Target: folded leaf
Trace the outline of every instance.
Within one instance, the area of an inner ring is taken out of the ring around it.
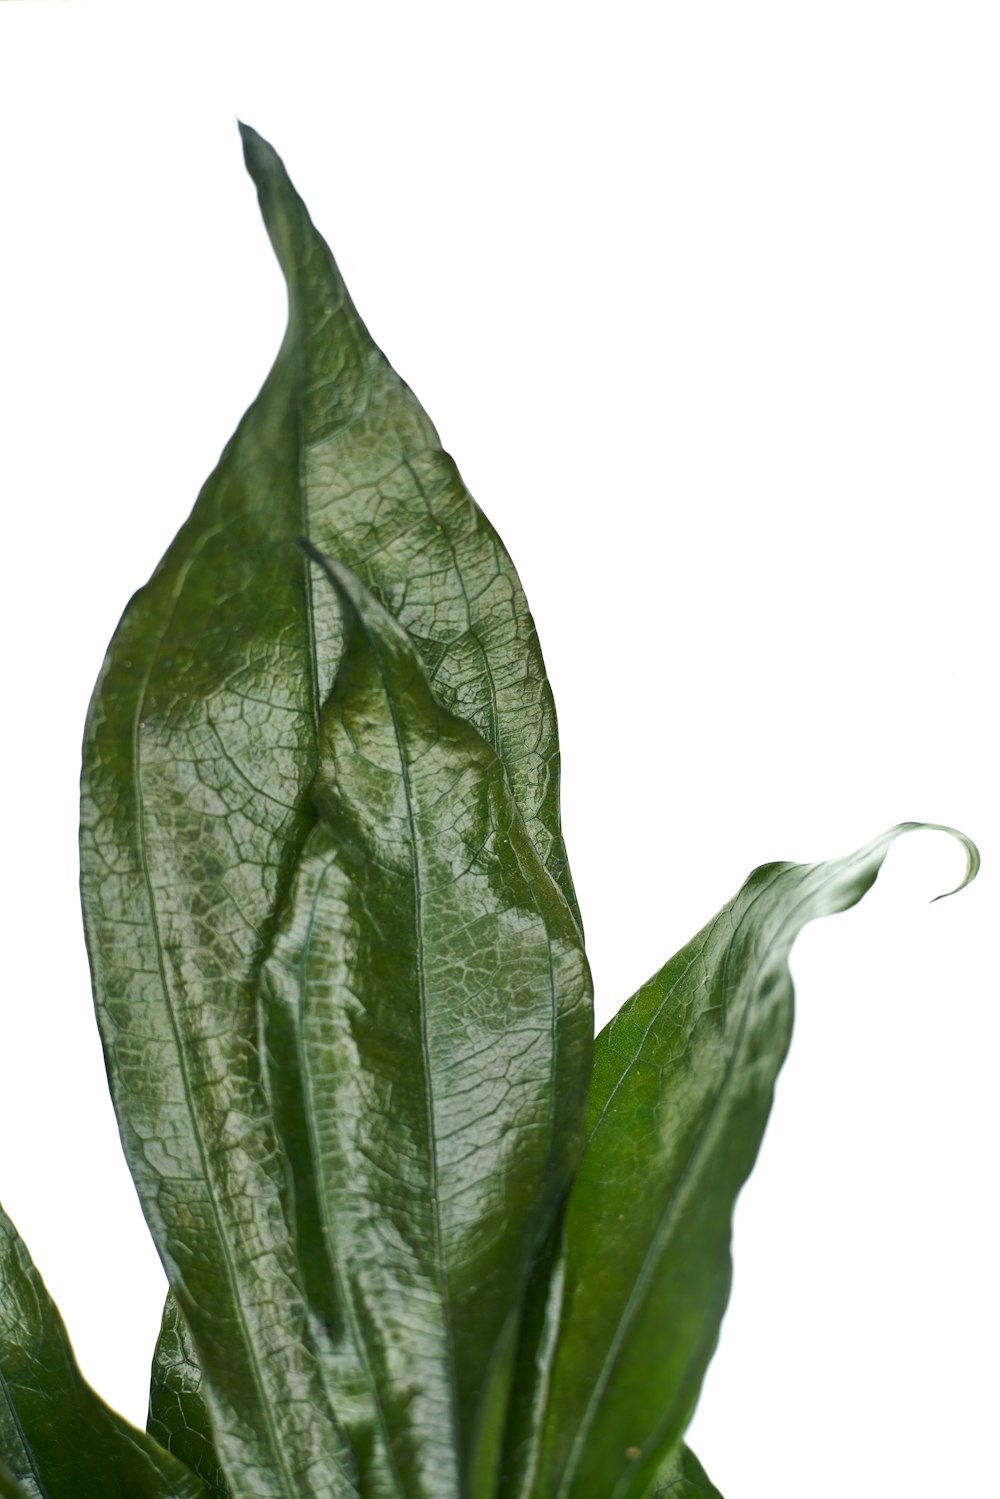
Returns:
[[[0,1491],[25,1499],[145,1499],[207,1499],[205,1488],[196,1476],[144,1433],[136,1430],[104,1404],[84,1380],[75,1363],[63,1323],[23,1243],[6,1214],[0,1209],[0,1455],[5,1471]]]
[[[900,825],[853,856],[816,865],[771,864],[758,869],[721,913],[625,1005],[597,1039],[589,1112],[589,1139],[569,1201],[560,1271],[561,1292],[544,1401],[544,1428],[530,1493],[538,1499],[645,1499],[663,1456],[677,1445],[694,1407],[729,1293],[731,1208],[755,1158],[791,1033],[793,998],[787,959],[794,937],[809,920],[851,907],[873,883],[890,845],[899,833],[922,825]],[[974,845],[957,833],[968,853],[967,884],[979,865]]]
[[[170,1452],[201,1478],[210,1499],[231,1499],[215,1448],[210,1416],[202,1391],[203,1379],[191,1338],[174,1298],[170,1296],[167,1301],[153,1362],[147,1430],[164,1449]]]
[[[419,657],[403,630],[348,569],[312,554],[336,589],[344,613],[345,645],[334,690],[324,711],[315,799],[320,819],[308,838],[262,979],[268,1013],[285,1012],[284,1034],[296,1034],[323,1242],[378,1404],[378,1419],[400,1495],[438,1499],[495,1493],[497,1445],[506,1403],[518,1308],[529,1264],[566,1191],[579,1156],[592,1035],[589,977],[580,934],[568,904],[536,854],[500,759],[475,729],[438,705]]]

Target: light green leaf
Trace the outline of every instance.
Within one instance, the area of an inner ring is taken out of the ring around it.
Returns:
[[[83,1380],[74,1360],[62,1320],[9,1217],[0,1208],[0,1451],[7,1493],[22,1499],[201,1499],[208,1499],[201,1481],[146,1434],[136,1430],[110,1409]]]
[[[165,1449],[170,1452],[202,1479],[210,1499],[230,1499],[229,1490],[215,1450],[210,1414],[203,1395],[203,1378],[190,1335],[173,1297],[168,1296],[152,1368],[147,1432]]]
[[[418,654],[399,625],[347,569],[312,552],[340,597],[346,640],[335,687],[322,719],[320,769],[314,793],[319,819],[306,844],[262,979],[268,1013],[285,1012],[285,1034],[298,1036],[303,1093],[329,1273],[337,1284],[377,1400],[379,1425],[400,1494],[436,1499],[494,1494],[497,1445],[507,1398],[519,1303],[531,1259],[568,1188],[580,1152],[592,1026],[588,969],[572,911],[535,852],[498,756],[474,728],[438,705]]]
[[[644,1499],[663,1456],[677,1445],[693,1410],[704,1372],[715,1346],[730,1284],[730,1231],[733,1202],[755,1159],[791,1031],[793,1000],[787,954],[806,922],[854,905],[871,885],[895,836],[920,824],[903,824],[847,858],[816,865],[773,864],[759,868],[718,916],[626,1004],[597,1040],[589,1113],[589,1139],[569,1202],[560,1270],[561,1298],[545,1400],[544,1428],[530,1493],[538,1499]],[[967,883],[978,869],[978,856],[971,842],[957,833],[968,853]]]

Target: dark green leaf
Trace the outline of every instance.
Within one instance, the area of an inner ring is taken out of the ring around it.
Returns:
[[[588,971],[572,911],[535,852],[499,757],[473,727],[439,707],[418,655],[400,626],[346,568],[317,557],[340,597],[346,639],[336,684],[322,718],[320,770],[314,795],[320,817],[307,842],[262,980],[269,1013],[284,1012],[284,1034],[296,1036],[327,1260],[377,1398],[379,1422],[400,1494],[437,1499],[494,1493],[496,1451],[505,1411],[519,1302],[530,1261],[566,1192],[579,1155],[592,1029]]]
[[[203,1379],[190,1335],[173,1297],[168,1296],[153,1362],[147,1430],[163,1448],[170,1452],[201,1478],[211,1499],[231,1499],[215,1448],[210,1417],[202,1392]]]
[[[252,129],[242,126],[246,162],[258,189],[263,216],[288,284],[291,318],[281,360],[285,408],[297,449],[298,522],[296,532],[352,569],[399,621],[421,653],[439,703],[474,726],[500,756],[531,839],[572,908],[576,909],[560,828],[558,750],[554,709],[534,628],[516,572],[499,537],[473,501],[422,407],[370,338],[353,305],[328,248],[317,233],[278,156]],[[309,593],[310,618],[303,618],[320,685],[334,680],[341,624],[331,595]],[[287,533],[287,518],[275,516],[269,531],[273,539]]]
[[[551,698],[523,595],[502,545],[467,493],[417,402],[368,338],[329,254],[270,147],[244,129],[247,160],[290,288],[290,326],[274,368],[153,579],[130,604],[110,650],[92,704],[85,744],[81,852],[85,919],[101,1028],[125,1145],[148,1220],[177,1291],[204,1373],[206,1398],[228,1428],[219,1441],[231,1479],[288,1490],[337,1465],[341,1453],[318,1380],[333,1377],[356,1443],[374,1442],[359,1369],[338,1308],[310,1278],[321,1252],[315,1204],[294,1146],[304,1121],[295,1070],[281,1070],[281,1035],[267,1037],[275,1070],[262,1077],[254,986],[273,916],[313,819],[306,793],[315,770],[320,685],[333,680],[341,629],[333,595],[313,600],[306,566],[291,544],[301,533],[350,562],[414,633],[444,705],[472,719],[502,756],[521,810],[550,868],[572,900],[558,825],[558,758]],[[291,1165],[298,1267],[284,1219],[287,1184],[271,1117]],[[279,1396],[290,1379],[303,1395],[290,1405]],[[236,1329],[225,1355],[217,1331]],[[291,1473],[278,1450],[295,1453]]]
[[[136,1430],[104,1404],[83,1379],[75,1363],[63,1324],[23,1243],[6,1214],[0,1208],[0,1444],[8,1491],[25,1499],[38,1494],[43,1499],[208,1499],[199,1479],[147,1435]]]
[[[530,1493],[538,1499],[632,1499],[647,1495],[662,1457],[677,1445],[692,1412],[716,1339],[730,1284],[730,1227],[733,1202],[755,1159],[792,1029],[792,987],[786,959],[796,935],[809,920],[850,907],[869,889],[895,836],[920,824],[903,824],[852,856],[818,865],[773,864],[760,868],[719,915],[626,1004],[597,1040],[589,1112],[589,1139],[569,1202],[559,1279],[562,1291],[545,1400],[545,1425]],[[968,882],[979,867],[976,850],[958,834],[968,851]]]

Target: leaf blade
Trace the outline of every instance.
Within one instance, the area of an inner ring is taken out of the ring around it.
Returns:
[[[732,1205],[754,1162],[790,1036],[793,992],[786,957],[805,922],[852,906],[870,888],[895,837],[925,825],[901,824],[853,855],[813,866],[771,865],[757,869],[731,903],[624,1006],[597,1039],[587,1144],[567,1210],[563,1262],[564,1290],[536,1480],[531,1492],[538,1499],[581,1499],[597,1490],[615,1499],[644,1495],[660,1458],[678,1442],[690,1417],[726,1304],[730,1275],[729,1240]],[[978,869],[978,853],[967,838],[955,833],[967,850],[967,884]],[[644,1201],[640,1188],[648,1179],[655,1185]]]
[[[81,854],[85,917],[98,1011],[126,1148],[156,1240],[178,1286],[193,1273],[160,1198],[164,1173],[144,1158],[150,1122],[130,1103],[117,1058],[132,1048],[143,1021],[125,1012],[136,991],[146,1019],[228,977],[204,1023],[176,1051],[206,1049],[228,1024],[245,1038],[254,1033],[252,986],[267,944],[270,921],[311,823],[306,794],[315,769],[319,681],[332,679],[339,649],[339,619],[330,599],[312,610],[308,572],[291,547],[301,533],[351,562],[373,588],[403,605],[440,693],[458,712],[468,712],[506,760],[520,804],[569,900],[573,899],[558,823],[558,744],[551,696],[522,589],[505,550],[467,492],[418,404],[375,347],[355,313],[336,267],[273,151],[244,127],[245,153],[290,290],[289,327],[275,365],[154,577],[128,606],[96,691],[87,734]],[[326,1297],[311,1270],[320,1253],[306,1172],[298,1172],[289,1190],[311,1337],[319,1343],[323,1379],[334,1384],[355,1446],[370,1442],[362,1378],[337,1306]],[[233,1047],[222,1062],[246,1083],[236,1111],[254,1120],[273,1107],[284,1146],[295,1147],[302,1113],[294,1076],[281,1069],[281,1035],[270,1030],[271,1076]],[[136,972],[128,972],[135,923],[160,925],[171,958],[157,976],[163,942],[144,938]],[[286,1187],[273,1176],[256,1182],[268,1218]],[[208,1327],[195,1327],[210,1385],[217,1384]],[[137,824],[153,854],[153,875],[134,844]],[[176,955],[182,943],[189,952],[186,972]]]
[[[0,1207],[0,1455],[15,1491],[48,1499],[208,1499],[200,1479],[144,1433],[137,1431],[107,1406],[85,1382],[75,1363],[63,1323],[16,1229]]]
[[[289,290],[289,332],[301,367],[300,412],[304,535],[317,550],[347,565],[399,621],[419,649],[441,706],[472,724],[501,757],[532,840],[579,922],[560,824],[558,740],[554,706],[531,616],[516,572],[502,542],[465,487],[425,411],[373,341],[359,317],[328,246],[318,234],[276,151],[247,125],[240,125],[246,163],[258,191],[261,211]],[[318,683],[333,681],[339,648],[339,616],[330,598],[311,593]]]
[[[498,757],[472,727],[439,707],[415,650],[400,627],[348,570],[313,553],[340,595],[347,635],[336,684],[323,715],[323,752],[315,796],[319,816],[263,975],[269,1009],[283,1009],[301,1032],[301,1066],[325,1242],[378,1402],[381,1425],[401,1493],[444,1499],[471,1491],[492,1495],[520,1295],[531,1259],[568,1184],[578,1153],[591,1034],[589,976],[573,914],[533,849]],[[486,1408],[489,1426],[473,1456]]]
[[[81,791],[81,891],[97,1013],[125,1151],[148,1223],[195,1341],[229,1479],[245,1495],[354,1494],[349,1455],[329,1408],[307,1326],[291,1236],[284,1215],[285,1182],[260,1072],[253,973],[270,908],[283,877],[286,842],[302,821],[298,788],[309,767],[309,735],[273,684],[309,674],[310,660],[293,627],[302,603],[299,571],[267,538],[267,523],[276,508],[298,512],[294,451],[282,424],[285,360],[282,356],[186,525],[148,585],[131,601],[111,645],[88,713]],[[269,616],[268,635],[247,649],[243,635],[246,550],[257,552],[255,606]],[[223,1350],[220,1327],[234,1333]]]

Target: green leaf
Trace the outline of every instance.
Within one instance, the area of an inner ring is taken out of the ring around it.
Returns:
[[[310,552],[334,586],[344,615],[345,641],[338,677],[322,719],[320,769],[314,794],[320,820],[310,833],[262,980],[269,1013],[285,1012],[285,1034],[296,1036],[327,1261],[377,1398],[379,1424],[400,1494],[437,1499],[494,1493],[498,1442],[507,1400],[518,1308],[529,1265],[571,1180],[580,1152],[592,1029],[589,977],[580,934],[568,904],[538,858],[499,757],[473,727],[438,705],[419,656],[401,627],[347,568]]]
[[[173,1297],[169,1295],[156,1347],[152,1372],[147,1430],[164,1449],[170,1452],[201,1478],[211,1499],[230,1499],[230,1493],[215,1449],[210,1416],[202,1390],[203,1378],[190,1335]]]
[[[698,1459],[688,1447],[682,1447],[678,1453],[664,1461],[644,1499],[723,1499],[709,1479]]]
[[[271,1122],[287,1150],[302,1131],[295,1069],[283,1072],[278,1032],[267,1037],[273,1069],[265,1079],[257,1052],[256,979],[279,903],[314,818],[306,795],[316,767],[320,683],[332,681],[340,649],[340,618],[332,595],[313,600],[307,568],[291,542],[302,533],[349,562],[413,632],[443,704],[471,719],[502,757],[523,815],[552,873],[572,900],[558,820],[558,755],[551,697],[524,597],[506,552],[470,497],[415,398],[370,341],[334,264],[270,146],[244,128],[246,157],[289,285],[290,323],[276,364],[154,577],[130,604],[113,642],[93,699],[85,741],[81,842],[82,895],[97,1007],[125,1147],[151,1229],[180,1299],[204,1373],[206,1398],[228,1429],[219,1440],[230,1479],[294,1491],[303,1480],[277,1454],[286,1447],[311,1473],[336,1469],[342,1455],[321,1384],[333,1377],[355,1442],[364,1444],[365,1394],[342,1314],[310,1277],[322,1250],[307,1163],[287,1182]],[[290,1379],[304,1392],[291,1407],[279,1395]],[[218,1329],[236,1328],[235,1346],[222,1355]],[[283,1216],[293,1214],[299,1264]]]
[[[530,837],[575,913],[576,906],[560,828],[558,748],[554,708],[532,620],[514,566],[495,531],[471,498],[424,410],[375,345],[361,322],[328,248],[317,232],[274,150],[248,126],[241,126],[247,166],[257,186],[263,216],[289,288],[289,325],[281,360],[286,422],[294,429],[298,510],[295,533],[351,568],[404,627],[424,660],[436,697],[445,708],[473,724],[502,759]],[[303,618],[319,684],[334,680],[341,622],[329,591],[308,594],[310,619]],[[269,534],[279,536],[289,520],[275,514]]]
[[[721,913],[626,1004],[597,1040],[589,1112],[589,1139],[568,1205],[559,1280],[561,1292],[544,1404],[544,1428],[530,1492],[537,1499],[637,1499],[647,1495],[660,1461],[677,1445],[693,1410],[705,1369],[714,1349],[730,1285],[730,1231],[733,1202],[756,1157],[792,1028],[793,996],[787,961],[792,942],[806,922],[852,906],[872,884],[897,834],[922,825],[903,824],[847,858],[816,865],[771,864],[758,869]],[[971,842],[957,833],[968,853],[967,883],[978,869],[978,856]]]
[[[63,1323],[23,1243],[6,1214],[0,1208],[0,1457],[5,1467],[7,1492],[25,1499],[130,1499],[207,1499],[201,1480],[145,1434],[136,1430],[104,1404],[83,1379],[75,1363]]]
[[[474,722],[504,760],[516,799],[549,868],[572,904],[558,817],[558,754],[553,706],[531,619],[513,567],[498,538],[471,499],[420,406],[371,341],[323,244],[271,147],[244,127],[245,154],[290,288],[289,327],[276,364],[151,582],[126,610],[95,693],[86,734],[81,856],[85,918],[99,1016],[123,1135],[147,1217],[184,1304],[209,1385],[229,1409],[236,1387],[279,1386],[285,1375],[252,1368],[254,1347],[298,1345],[301,1315],[286,1247],[262,1256],[283,1233],[276,1216],[286,1187],[265,1115],[271,1108],[285,1148],[301,1137],[302,1111],[294,1071],[282,1073],[280,1034],[267,1038],[274,1069],[265,1081],[255,1051],[254,983],[278,904],[313,819],[306,794],[315,770],[320,684],[332,681],[339,652],[340,620],[332,595],[313,600],[306,566],[291,544],[301,534],[347,561],[402,618],[417,641],[441,702]],[[312,1276],[322,1253],[308,1169],[292,1148],[291,1204],[311,1331],[356,1444],[372,1440],[362,1378],[339,1310]],[[267,1388],[234,1403],[250,1470],[271,1468]],[[232,1369],[221,1367],[213,1329],[193,1306],[215,1306],[222,1318],[247,1324],[243,1352]],[[261,1303],[240,1311],[242,1266],[255,1258],[273,1265],[273,1284]],[[254,1226],[232,1221],[231,1203],[259,1203]],[[174,1200],[179,1150],[181,1179],[201,1181],[191,1201]],[[154,1097],[140,1105],[132,1087],[139,1073],[152,1077]],[[261,1147],[242,1160],[238,1145],[240,1122]],[[224,1290],[213,1267],[228,1259],[234,1267]],[[214,1179],[227,1153],[240,1167]],[[192,1214],[200,1227],[196,1246],[186,1231]]]

